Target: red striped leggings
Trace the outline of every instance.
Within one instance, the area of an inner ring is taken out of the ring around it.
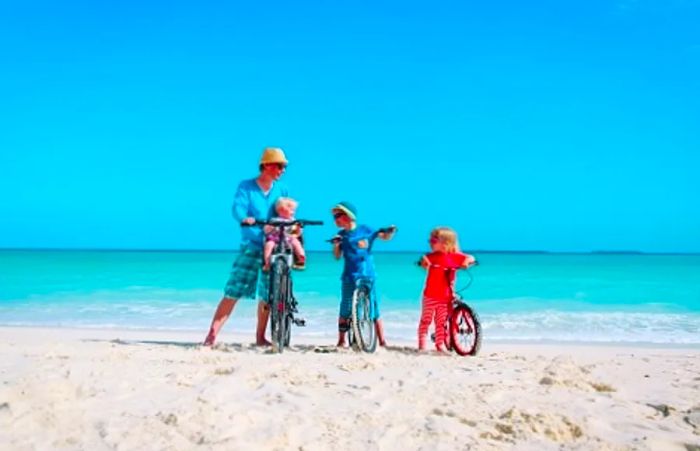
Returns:
[[[418,330],[418,345],[419,349],[426,349],[426,340],[428,329],[434,318],[435,330],[435,344],[437,348],[444,347],[446,337],[444,325],[451,305],[450,301],[423,298],[421,315]]]

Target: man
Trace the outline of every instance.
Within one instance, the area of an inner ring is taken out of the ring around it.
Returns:
[[[217,308],[212,321],[209,332],[204,342],[204,346],[213,346],[219,331],[232,312],[238,300],[243,297],[255,298],[256,290],[259,298],[257,314],[256,345],[263,346],[271,344],[264,337],[270,309],[266,303],[268,279],[265,274],[261,274],[264,236],[260,227],[241,227],[241,249],[232,266],[230,276],[224,291],[224,295]],[[287,188],[278,181],[285,171],[288,162],[282,149],[272,147],[264,148],[260,161],[258,177],[241,182],[236,192],[232,209],[234,218],[240,223],[253,224],[256,219],[267,220],[272,214],[276,201],[281,197],[288,197]]]

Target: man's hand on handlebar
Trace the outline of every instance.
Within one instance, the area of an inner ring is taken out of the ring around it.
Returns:
[[[251,217],[246,217],[248,218],[244,218],[241,222],[242,224],[251,225],[255,224],[256,220],[255,218]]]

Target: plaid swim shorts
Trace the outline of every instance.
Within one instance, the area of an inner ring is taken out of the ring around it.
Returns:
[[[268,296],[268,274],[261,271],[263,256],[262,250],[246,248],[242,248],[232,265],[229,278],[224,289],[224,297],[232,299],[240,299],[244,297],[251,298],[255,298],[256,294],[260,300],[266,301]]]

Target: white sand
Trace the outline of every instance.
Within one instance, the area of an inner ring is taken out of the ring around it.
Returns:
[[[0,328],[0,450],[48,449],[151,449],[302,449],[306,450],[387,449],[535,449],[672,449],[685,450],[700,445],[700,349],[687,349],[558,345],[490,345],[487,340],[478,357],[420,355],[402,346],[368,355],[305,343],[279,356],[247,344],[248,337],[223,336],[226,343],[211,350],[194,345],[202,334],[19,328]]]

